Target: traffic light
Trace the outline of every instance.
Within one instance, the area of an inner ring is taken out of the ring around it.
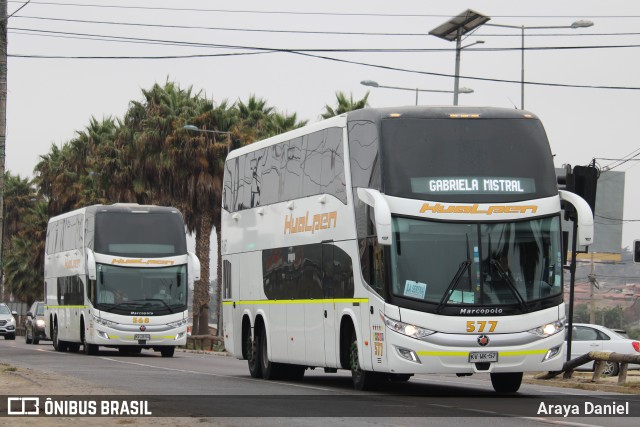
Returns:
[[[640,263],[640,240],[636,240],[634,241],[633,254],[634,262],[636,263]]]

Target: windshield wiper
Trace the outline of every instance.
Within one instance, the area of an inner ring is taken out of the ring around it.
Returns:
[[[499,261],[495,259],[491,259],[490,264],[495,267],[498,272],[503,279],[507,283],[508,287],[512,293],[516,298],[521,308],[525,312],[529,312],[528,306],[517,289],[513,281],[509,276],[502,266]]]
[[[160,302],[164,304],[171,313],[172,313],[176,312],[162,299],[147,299],[145,301],[150,302],[148,301]],[[148,306],[150,304],[146,303],[144,307]]]
[[[467,268],[471,265],[471,259],[467,259],[461,263],[457,271],[448,287],[445,292],[435,312],[439,314],[444,307],[446,302],[449,297],[450,292],[454,289],[460,280],[464,273]]]
[[[106,310],[110,310],[117,307],[124,306],[136,306],[140,304],[133,302],[125,302],[127,301],[123,302],[108,305],[106,304],[101,304],[105,306],[106,306]]]

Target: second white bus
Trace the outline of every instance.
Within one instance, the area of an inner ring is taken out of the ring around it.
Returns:
[[[57,351],[79,351],[81,346],[86,354],[97,354],[100,347],[116,348],[125,353],[138,353],[145,349],[153,349],[160,352],[163,357],[172,357],[177,346],[186,344],[188,315],[187,304],[189,282],[200,278],[200,265],[196,256],[187,251],[185,226],[181,213],[175,208],[129,204],[94,205],[51,218],[48,225],[45,255],[45,311],[46,331]]]

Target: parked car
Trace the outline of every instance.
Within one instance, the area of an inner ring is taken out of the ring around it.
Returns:
[[[594,351],[607,351],[625,354],[640,355],[640,342],[636,340],[630,339],[608,328],[602,326],[590,324],[573,324],[572,337],[571,359],[574,359],[584,354]],[[619,367],[618,363],[612,362],[604,362],[606,363],[603,373],[610,376],[616,376],[619,371]],[[593,370],[594,366],[593,361],[577,368],[577,370]],[[629,364],[627,369],[640,369],[640,364]]]
[[[44,313],[44,302],[37,301],[32,304],[30,309],[27,313],[27,317],[25,323],[25,339],[27,344],[38,344],[40,340],[46,340]]]
[[[0,335],[4,336],[5,340],[14,340],[16,335],[16,321],[14,316],[18,315],[16,311],[12,311],[5,303],[0,303]]]

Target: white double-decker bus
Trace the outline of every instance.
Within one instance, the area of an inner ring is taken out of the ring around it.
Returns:
[[[100,346],[117,348],[122,352],[138,353],[148,347],[160,352],[163,357],[172,357],[176,346],[185,344],[187,335],[187,301],[189,282],[200,278],[200,265],[196,256],[187,251],[185,227],[181,213],[176,208],[128,204],[89,206],[51,218],[48,224],[45,254],[45,311],[46,331],[57,351],[79,351],[82,344],[85,354],[96,355]]]
[[[404,107],[354,111],[231,151],[225,166],[222,229],[224,335],[226,348],[238,358],[247,359],[251,376],[267,378],[301,378],[307,368],[319,367],[328,372],[350,369],[356,389],[369,389],[387,380],[406,381],[414,374],[453,373],[462,376],[489,372],[495,391],[514,392],[519,389],[523,372],[561,369],[565,352],[561,219],[561,199],[575,205],[579,217],[578,238],[581,245],[592,243],[593,219],[589,205],[577,195],[558,190],[551,151],[541,121],[529,112],[507,109],[467,107]]]

